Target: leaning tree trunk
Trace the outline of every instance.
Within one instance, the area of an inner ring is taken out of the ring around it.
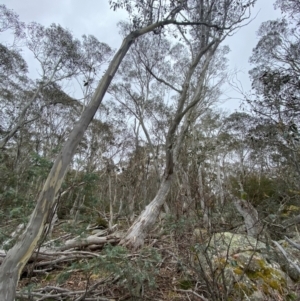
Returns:
[[[95,92],[91,101],[82,114],[80,119],[73,129],[69,137],[62,150],[56,159],[40,194],[35,208],[33,212],[26,228],[14,246],[8,252],[0,268],[0,300],[10,301],[14,300],[16,287],[21,273],[24,267],[31,256],[43,234],[47,221],[49,213],[55,202],[55,196],[59,190],[63,181],[71,160],[75,152],[77,147],[83,136],[86,129],[93,118],[106,92],[108,87],[125,55],[136,38],[144,34],[152,31],[156,28],[166,24],[171,24],[175,20],[166,20],[151,25],[133,32],[128,35],[124,40],[120,48],[112,60],[107,70],[101,80]]]

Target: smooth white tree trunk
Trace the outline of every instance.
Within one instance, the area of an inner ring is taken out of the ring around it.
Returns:
[[[143,246],[146,236],[154,227],[159,215],[161,208],[164,204],[170,190],[172,179],[170,175],[169,177],[165,178],[161,184],[159,189],[155,197],[151,203],[147,205],[145,209],[129,229],[126,236],[119,244],[125,245],[131,248],[136,249]]]

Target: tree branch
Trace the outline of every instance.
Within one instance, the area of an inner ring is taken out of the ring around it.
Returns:
[[[155,75],[142,59],[141,60],[142,62],[148,72],[158,81],[164,84],[177,92],[181,94],[182,92],[182,90],[179,90],[169,83],[160,78]]]

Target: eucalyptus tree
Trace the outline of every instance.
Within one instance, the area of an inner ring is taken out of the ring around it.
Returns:
[[[299,47],[300,43],[299,28],[298,24],[300,19],[298,1],[284,1],[278,0],[275,5],[281,8],[283,12],[293,16],[293,19],[284,17],[274,21],[269,21],[262,23],[258,32],[259,40],[253,51],[250,61],[254,66],[250,73],[253,84],[254,96],[247,100],[256,115],[261,118],[260,126],[266,130],[263,134],[265,138],[273,148],[274,157],[279,154],[283,156],[298,175],[300,174],[299,157],[299,148],[300,134],[298,130],[300,121],[299,90],[300,60],[300,56]]]
[[[20,21],[18,16],[14,11],[9,9],[4,5],[0,5],[0,33],[5,31],[8,30],[12,30],[14,39],[13,40],[12,46],[15,46],[19,39],[23,38],[24,34],[24,31],[25,23]]]
[[[148,191],[156,189],[159,184],[161,174],[159,166],[158,146],[158,142],[155,136],[159,134],[164,141],[164,133],[165,129],[158,126],[162,121],[161,116],[157,115],[163,115],[163,108],[168,109],[164,102],[164,98],[166,94],[165,85],[157,84],[156,80],[146,68],[156,69],[159,73],[164,68],[168,68],[169,65],[166,58],[169,56],[170,42],[165,38],[159,35],[152,36],[144,36],[135,42],[124,59],[109,91],[113,99],[129,117],[129,126],[135,139],[134,148],[130,156],[127,168],[125,174],[131,173],[131,181],[126,181],[127,185],[128,193],[127,197],[132,221],[134,220],[134,208],[136,206],[139,195],[144,205],[148,203]],[[157,180],[155,184],[148,188],[147,179],[154,168]],[[121,27],[123,35],[127,35],[130,25],[127,23],[121,23]],[[151,42],[152,47],[148,48]]]
[[[0,96],[1,100],[0,105],[0,116],[2,121],[0,127],[0,133],[3,138],[7,134],[11,125],[10,124],[10,119],[15,120],[13,119],[17,118],[16,112],[20,112],[20,105],[23,99],[27,97],[26,89],[30,88],[32,83],[27,76],[28,68],[26,63],[20,54],[17,50],[11,49],[1,44],[0,45]]]
[[[203,50],[204,46],[197,49],[199,43],[190,42],[182,29],[179,33],[180,40],[171,42],[167,37],[155,36],[151,40],[147,36],[140,39],[134,44],[121,65],[120,70],[116,79],[120,79],[111,87],[110,92],[113,96],[124,108],[130,114],[136,118],[141,126],[146,142],[149,147],[148,151],[152,156],[158,179],[160,179],[161,173],[159,167],[159,160],[165,162],[165,153],[161,159],[157,152],[160,143],[165,145],[168,130],[176,112],[176,94],[181,94],[182,78],[182,72],[187,73],[191,55]],[[217,98],[220,92],[220,86],[224,78],[224,69],[227,63],[224,57],[228,51],[227,47],[207,59],[212,61],[207,68],[207,72],[203,72],[204,56],[197,66],[194,76],[190,78],[191,92],[198,87],[197,97],[199,102],[184,116],[182,126],[176,130],[176,136],[174,160],[178,179],[179,174],[184,183],[179,185],[184,187],[189,197],[188,202],[184,202],[183,206],[188,207],[192,205],[188,174],[178,157],[183,140],[189,129],[203,113]],[[137,188],[133,187],[128,197],[131,207],[137,193],[132,194]],[[160,136],[159,144],[155,137],[158,132]],[[194,31],[195,41],[199,39]],[[123,31],[128,25],[123,23]],[[184,161],[186,166],[190,166],[189,162]],[[201,43],[207,44],[202,37]],[[151,41],[153,48],[148,47]],[[212,78],[216,85],[212,86]]]
[[[286,14],[294,21],[296,21],[296,24],[299,25],[300,19],[300,5],[299,1],[295,0],[276,0],[275,4],[275,8],[280,8],[282,12],[282,13]]]
[[[136,137],[136,152],[139,147],[139,142],[141,135],[145,137],[145,143],[149,149],[148,152],[151,155],[159,182],[160,178],[160,170],[158,164],[157,150],[158,142],[155,136],[161,136],[161,144],[166,133],[166,126],[162,127],[162,122],[168,122],[168,117],[172,116],[172,108],[166,104],[166,98],[169,91],[169,87],[156,80],[160,77],[166,79],[166,75],[169,75],[168,81],[171,83],[170,76],[177,77],[172,73],[174,75],[167,74],[166,70],[170,71],[173,67],[170,63],[172,56],[173,48],[167,39],[158,35],[152,36],[144,36],[134,43],[125,59],[121,64],[120,69],[112,86],[109,91],[113,97],[125,110],[128,114],[134,118],[137,122],[133,121],[135,125],[133,129]],[[128,25],[123,24],[123,30],[128,30]],[[150,42],[154,48],[149,48]],[[176,54],[183,55],[184,51],[181,53]],[[153,72],[157,74],[155,78]]]
[[[283,204],[292,200],[287,191],[292,191],[297,189],[298,180],[294,177],[295,171],[291,168],[290,163],[287,158],[292,156],[285,153],[278,143],[278,138],[277,129],[270,124],[267,119],[255,116],[242,112],[235,112],[229,116],[224,120],[223,131],[222,135],[226,138],[225,143],[228,152],[227,156],[229,160],[226,163],[225,183],[227,187],[227,193],[238,211],[243,216],[247,230],[249,235],[256,236],[262,232],[262,227],[261,220],[271,214],[278,219],[278,212],[283,209]],[[292,197],[296,199],[297,195]]]
[[[282,18],[275,21],[269,21],[262,24],[259,33],[260,40],[254,50],[250,60],[254,65],[251,75],[256,93],[256,98],[249,101],[258,116],[263,116],[267,130],[267,140],[275,149],[272,160],[277,163],[277,174],[285,184],[285,188],[290,187],[289,191],[294,191],[299,189],[299,178],[300,172],[299,159],[299,145],[300,135],[299,131],[300,113],[299,100],[300,96],[299,91],[300,84],[299,80],[300,70],[300,34],[299,30],[300,18],[300,8],[299,1],[293,0],[276,0],[275,7],[280,8],[283,14]],[[291,201],[290,196],[285,193],[285,199]],[[299,202],[297,195],[295,195],[291,198]]]
[[[226,46],[218,49],[212,58],[204,78],[199,75],[201,79],[200,85],[202,86],[198,104],[185,115],[178,134],[174,157],[177,165],[176,174],[181,177],[181,186],[186,196],[182,206],[186,212],[187,208],[194,210],[197,205],[197,202],[200,198],[200,204],[206,216],[205,198],[203,192],[205,181],[202,176],[204,168],[204,161],[197,159],[202,156],[210,158],[211,167],[219,169],[218,175],[220,172],[220,164],[217,164],[218,158],[222,153],[220,145],[214,154],[210,151],[210,147],[206,147],[207,142],[215,140],[221,127],[220,123],[222,119],[221,114],[212,109],[217,103],[222,92],[221,88],[226,76],[227,59],[226,58],[229,48]],[[191,183],[196,176],[198,180],[197,196],[192,196],[191,190],[195,190],[190,183]],[[218,184],[221,200],[222,190],[222,186]],[[185,144],[184,150],[181,150],[180,144]],[[204,219],[207,221],[207,215]]]
[[[223,184],[221,180],[221,176],[223,149],[223,144],[219,139],[220,132],[222,128],[223,116],[222,112],[215,109],[212,105],[212,95],[215,93],[209,93],[203,95],[202,105],[189,115],[189,119],[190,125],[182,141],[182,146],[177,161],[176,173],[178,185],[180,189],[179,193],[182,206],[182,212],[194,215],[197,210],[201,211],[203,215],[202,222],[208,231],[211,227],[211,218],[212,208],[220,209],[224,202],[223,189]],[[184,129],[185,123],[183,123],[182,130]],[[219,199],[219,204],[215,201]],[[208,102],[205,104],[205,99]],[[217,97],[214,101],[216,103]]]
[[[80,53],[80,44],[79,40],[74,39],[71,33],[59,25],[53,24],[48,28],[36,23],[30,23],[27,27],[27,31],[26,46],[33,54],[40,66],[40,77],[30,90],[27,97],[21,103],[15,102],[13,104],[15,112],[18,112],[17,117],[12,119],[9,124],[5,135],[0,141],[0,148],[3,148],[6,144],[26,122],[31,122],[27,118],[29,109],[39,96],[41,90],[54,82],[57,82],[75,75],[78,70],[78,66],[81,58]]]
[[[296,29],[291,28],[286,20],[268,21],[262,24],[258,32],[260,39],[252,54],[250,61],[255,67],[249,72],[253,83],[253,88],[256,92],[256,98],[249,101],[256,113],[269,119],[272,123],[277,124],[281,127],[293,122],[297,123],[299,118],[299,91],[298,87],[299,83],[300,65],[299,46],[300,40]]]
[[[13,41],[9,41],[6,45],[0,43],[0,117],[2,121],[0,127],[0,135],[4,137],[7,133],[9,126],[8,116],[13,119],[16,118],[16,112],[18,108],[13,105],[15,102],[19,104],[26,96],[26,88],[28,88],[30,81],[28,77],[27,78],[28,67],[20,52],[16,46],[16,42],[24,37],[24,30],[25,24],[19,21],[18,15],[4,5],[0,5],[0,32],[1,36],[5,31],[12,31]]]
[[[32,137],[31,140],[34,145],[33,150],[38,154],[50,160],[53,160],[55,156],[60,149],[64,140],[68,136],[71,127],[78,117],[82,107],[81,103],[64,92],[61,86],[56,83],[51,83],[42,89],[35,103],[31,105],[31,110],[27,114],[27,116],[33,119],[38,113],[38,118],[34,121],[23,126]]]
[[[174,162],[176,163],[176,154],[182,145],[176,141],[176,132],[181,122],[186,114],[201,101],[201,94],[203,87],[203,82],[212,58],[221,42],[225,39],[229,32],[240,25],[244,12],[232,11],[236,2],[221,2],[217,3],[191,2],[184,2],[188,5],[191,5],[191,9],[187,12],[187,16],[197,21],[204,20],[207,22],[220,22],[224,24],[231,23],[229,31],[218,31],[212,30],[208,27],[192,27],[189,33],[194,42],[189,42],[191,57],[186,66],[182,71],[183,75],[180,82],[181,90],[176,89],[177,94],[175,105],[175,114],[171,117],[172,119],[168,128],[165,145],[165,155],[166,161],[164,175],[159,189],[154,199],[145,209],[130,228],[121,243],[134,248],[137,248],[143,245],[145,237],[150,229],[153,227],[159,214],[161,206],[165,203],[167,197],[171,186],[174,169]],[[220,4],[224,10],[224,14],[214,13],[220,8]],[[188,41],[189,36],[184,32],[182,32],[182,37]],[[180,25],[178,30],[180,33]],[[169,87],[173,85],[168,84]]]
[[[190,80],[193,76],[200,60],[203,60],[203,71],[208,67],[209,61],[220,42],[230,33],[238,27],[247,17],[250,7],[255,1],[246,0],[242,1],[230,0],[208,1],[162,1],[120,0],[114,1],[110,1],[113,8],[124,7],[130,14],[132,21],[132,31],[125,38],[120,48],[112,59],[97,88],[92,98],[74,127],[52,167],[44,186],[39,196],[33,213],[23,233],[19,238],[14,247],[9,250],[0,268],[0,300],[13,300],[15,296],[15,289],[21,272],[44,233],[51,209],[55,203],[55,196],[60,188],[70,163],[78,145],[95,114],[119,66],[130,47],[137,38],[148,33],[159,33],[170,24],[185,27],[189,26],[193,33],[203,36],[203,43],[197,48],[187,69],[182,82],[181,92],[178,96],[177,101],[176,111],[167,135],[166,148],[166,165],[164,177],[156,197],[129,231],[125,241],[136,248],[142,245],[145,234],[154,223],[160,207],[164,202],[170,187],[173,171],[173,159],[174,135],[178,126],[186,112],[198,102],[196,90],[187,102]],[[151,214],[153,208],[155,214]]]
[[[261,121],[262,119],[244,112],[235,112],[225,118],[222,133],[225,138],[225,146],[227,150],[228,164],[227,176],[229,191],[233,191],[236,187],[233,189],[231,181],[232,180],[237,183],[238,188],[234,193],[242,198],[243,198],[243,192],[248,179],[254,174],[261,176],[269,172],[272,168],[272,164],[271,155],[274,150],[272,145],[270,145],[265,134],[268,128],[261,126]]]

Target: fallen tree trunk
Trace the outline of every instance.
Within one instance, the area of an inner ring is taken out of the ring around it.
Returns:
[[[114,244],[112,243],[116,243],[120,240],[117,238],[112,237],[114,236],[98,237],[94,235],[93,235],[83,239],[73,239],[66,242],[64,246],[58,247],[58,250],[62,251],[67,250],[74,248],[79,248],[86,247],[90,245],[97,245],[101,246],[107,243]]]
[[[39,251],[34,251],[31,256],[28,260],[30,263],[34,261],[36,266],[40,266],[51,265],[51,263],[55,263],[57,261],[63,261],[71,257],[77,258],[83,256],[98,256],[91,252],[82,251],[82,248],[87,248],[96,246],[99,248],[103,247],[106,243],[116,244],[120,241],[119,237],[113,234],[103,237],[99,237],[95,235],[92,235],[85,238],[76,238],[68,240],[63,245],[58,247],[50,248],[41,247]],[[5,260],[6,254],[4,250],[0,250],[0,264]],[[70,251],[68,250],[81,248],[81,251],[76,250]]]

